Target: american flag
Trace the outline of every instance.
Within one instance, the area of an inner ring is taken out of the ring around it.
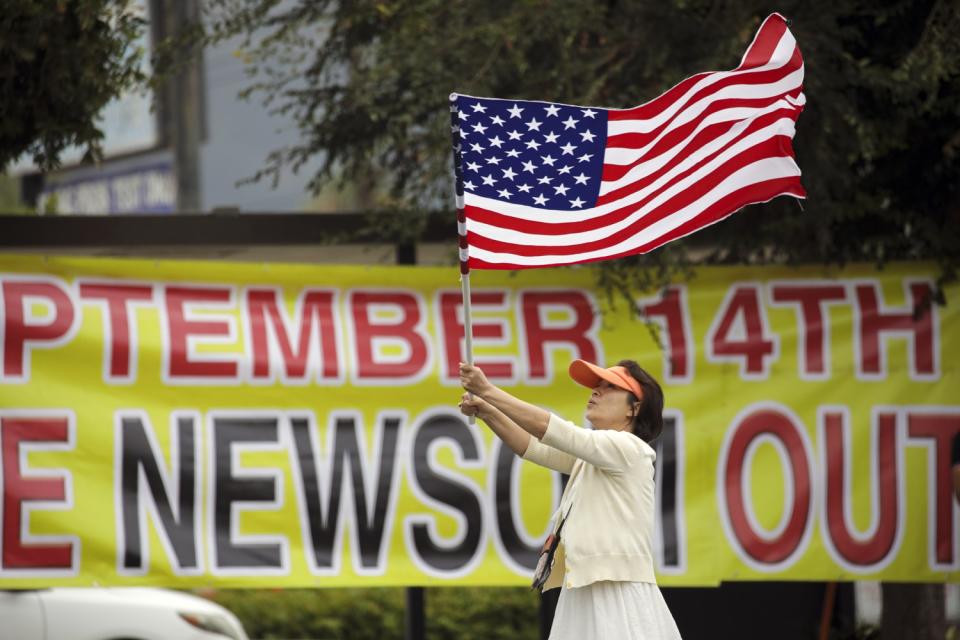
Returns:
[[[598,261],[646,252],[721,220],[748,204],[765,202],[781,194],[805,198],[792,148],[795,122],[804,105],[802,56],[783,16],[774,13],[764,21],[738,67],[732,71],[701,73],[685,80],[652,101],[631,109],[608,109],[535,101],[494,99],[452,94],[451,106],[456,182],[460,220],[462,270],[535,268]]]

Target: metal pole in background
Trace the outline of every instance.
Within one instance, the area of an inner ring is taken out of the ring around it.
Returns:
[[[425,640],[425,589],[422,587],[408,587],[406,590],[404,623],[404,636],[405,640]]]
[[[199,149],[202,125],[200,52],[197,47],[191,46],[182,50],[182,57],[176,60],[178,66],[167,84],[169,98],[167,102],[170,143],[173,149],[176,192],[176,209],[179,213],[201,211]],[[169,0],[163,2],[166,33],[170,38],[184,37],[190,27],[199,19],[198,0]]]
[[[425,640],[425,587],[407,587],[405,593],[404,640]],[[396,261],[398,265],[415,265],[417,261],[415,242],[406,242],[396,245]]]
[[[540,594],[539,619],[539,628],[541,640],[548,640],[552,625],[559,596],[559,589],[554,589]]]

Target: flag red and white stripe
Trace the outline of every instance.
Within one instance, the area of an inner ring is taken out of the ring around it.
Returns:
[[[634,108],[617,110],[460,96],[452,104],[459,193],[462,197],[467,266],[482,269],[523,269],[599,261],[647,252],[719,221],[747,205],[767,201],[779,195],[805,197],[792,147],[794,125],[804,105],[802,56],[784,18],[774,13],[764,21],[738,67],[732,71],[702,73],[687,79],[650,102]],[[590,123],[606,128],[597,129],[601,146],[591,150]],[[574,136],[554,154],[549,143],[563,142],[554,131]],[[565,123],[549,115],[571,113]],[[496,141],[516,144],[513,152]]]

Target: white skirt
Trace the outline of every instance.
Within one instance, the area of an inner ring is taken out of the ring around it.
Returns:
[[[556,640],[681,640],[680,632],[656,583],[602,581],[578,588],[568,589],[562,586],[549,638]]]

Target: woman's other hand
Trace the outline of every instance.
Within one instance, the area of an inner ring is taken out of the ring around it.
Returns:
[[[468,393],[464,393],[458,406],[462,414],[469,417],[480,417],[482,420],[490,408],[490,404],[478,396]]]
[[[481,396],[485,395],[491,390],[492,386],[481,369],[473,365],[464,363],[460,363],[459,368],[459,374],[461,386],[468,392]]]

